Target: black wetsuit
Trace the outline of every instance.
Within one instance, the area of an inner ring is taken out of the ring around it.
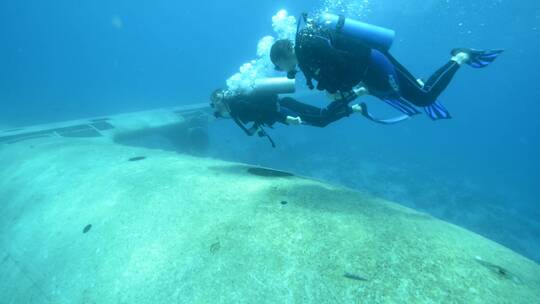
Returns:
[[[347,92],[360,83],[364,78],[364,74],[369,63],[371,49],[367,48],[355,41],[330,31],[314,30],[307,28],[298,32],[296,36],[295,51],[298,61],[298,65],[306,77],[310,89],[315,88],[310,80],[315,79],[317,82],[317,90],[325,90],[333,94],[338,91]]]
[[[388,103],[407,115],[413,115],[420,112],[411,105],[425,108],[427,114],[433,119],[450,118],[449,114],[443,106],[437,102],[437,98],[448,85],[459,68],[459,64],[452,60],[435,72],[427,81],[424,86],[420,85],[412,74],[387,52],[369,48],[354,40],[334,31],[330,31],[311,26],[298,31],[296,36],[295,51],[300,68],[306,77],[308,87],[313,88],[312,80],[317,80],[317,89],[334,93],[338,91],[343,92],[349,92],[356,86],[362,84],[368,89],[369,93]]]
[[[286,116],[300,117],[305,124],[320,127],[324,127],[333,122],[351,114],[352,110],[349,106],[341,102],[336,102],[332,103],[326,108],[321,108],[306,104],[289,97],[279,98],[277,94],[261,94],[241,95],[228,99],[227,103],[230,109],[231,116],[244,124],[253,123],[252,129],[254,130],[262,126],[272,127],[277,122],[287,125]]]

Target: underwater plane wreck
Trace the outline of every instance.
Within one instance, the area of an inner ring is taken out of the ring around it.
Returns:
[[[0,296],[0,303],[540,303],[540,265],[486,238],[428,215],[367,194],[288,173],[264,168],[131,145],[132,139],[154,132],[173,135],[178,145],[184,145],[187,151],[204,146],[204,129],[212,117],[205,104],[134,113],[0,131]]]

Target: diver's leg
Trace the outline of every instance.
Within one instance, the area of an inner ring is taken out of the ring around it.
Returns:
[[[423,107],[428,106],[433,103],[449,84],[462,63],[458,59],[454,57],[442,67],[437,70],[428,80],[424,85],[420,84],[416,78],[397,60],[390,53],[385,53],[385,55],[391,62],[393,64],[397,74],[401,93],[403,97],[415,105]]]
[[[388,53],[376,50],[372,50],[369,67],[364,77],[363,82],[370,94],[377,97],[391,106],[408,116],[412,116],[421,113],[411,103],[403,97],[404,91],[406,91],[405,95],[410,96],[414,96],[417,91],[421,90],[421,88],[412,75]]]
[[[423,86],[418,82],[417,78],[412,75],[398,60],[393,57],[390,53],[387,52],[383,54],[388,58],[388,59],[396,70],[398,70],[407,81],[408,82],[412,85],[416,86],[416,87],[420,88]]]
[[[399,82],[400,91],[404,98],[417,106],[424,107],[428,106],[434,103],[442,92],[447,88],[455,74],[459,70],[460,64],[453,60],[451,60],[442,67],[437,70],[427,81],[423,86],[413,77],[411,73],[400,64],[396,65],[396,70]]]
[[[379,51],[373,50],[369,68],[364,78],[364,83],[370,92],[382,100],[408,116],[412,116],[421,113],[413,106],[423,107],[428,115],[433,119],[450,118],[450,114],[437,100],[438,95],[446,87],[457,70],[458,65],[446,66],[438,71],[435,76],[430,79],[428,88],[423,85],[401,64],[387,52],[384,53]]]
[[[428,80],[423,87],[423,89],[427,94],[425,102],[435,102],[439,96],[448,86],[461,65],[466,64],[476,68],[481,68],[486,66],[493,62],[503,51],[501,50],[483,50],[461,49],[456,49],[451,52],[453,56],[451,60],[433,74]]]
[[[416,80],[411,78],[408,73],[401,68],[396,68],[397,76],[399,80],[399,87],[401,96],[408,101],[417,106],[423,107],[427,115],[434,120],[451,118],[451,116],[447,109],[437,100],[439,96],[449,84],[460,66],[456,61],[450,61],[434,73],[422,87]]]
[[[459,70],[460,64],[453,60],[451,60],[435,72],[428,80],[425,84],[423,88],[427,93],[428,97],[427,98],[428,103],[430,101],[434,102],[438,97],[447,87],[450,83],[457,71]]]
[[[396,67],[396,72],[398,80],[399,86],[399,92],[402,97],[416,106],[422,107],[430,104],[432,101],[429,97],[428,91],[426,91],[422,85],[405,69],[400,67]]]
[[[405,99],[413,104],[413,105],[422,107],[430,104],[431,102],[428,97],[427,91],[425,90],[423,85],[404,66],[388,52],[384,53],[384,55],[391,63],[395,72],[399,86],[399,94]]]
[[[423,86],[420,86],[414,77],[398,61],[388,54],[389,58],[396,68],[400,82],[400,90],[403,85],[403,96],[412,103],[418,106],[428,106],[435,102],[439,96],[448,86],[461,65],[466,64],[478,68],[485,67],[494,61],[502,52],[502,50],[488,50],[456,49],[452,51],[453,58],[433,74]]]
[[[411,97],[411,102],[421,106],[427,106],[436,101],[439,96],[448,86],[461,65],[466,64],[477,68],[481,68],[486,66],[493,62],[503,51],[501,50],[484,50],[462,49],[456,49],[452,51],[452,58],[442,67],[433,74],[423,86],[420,86],[421,90],[412,89],[419,86],[416,80],[409,71],[398,62],[398,61],[388,54],[390,59],[395,66],[399,74],[401,74],[400,79],[404,81]]]

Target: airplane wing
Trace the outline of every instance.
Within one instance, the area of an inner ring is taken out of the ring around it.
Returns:
[[[207,104],[197,104],[193,105],[145,111],[115,115],[104,117],[96,117],[77,120],[11,129],[0,130],[0,144],[11,144],[38,138],[54,138],[58,137],[69,138],[99,138],[116,141],[131,137],[135,137],[152,132],[160,132],[173,130],[180,133],[198,128],[204,128],[212,118],[210,109]]]

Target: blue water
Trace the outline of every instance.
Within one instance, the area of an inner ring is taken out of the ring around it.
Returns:
[[[409,1],[372,0],[361,14],[366,21],[394,28],[399,35],[391,52],[419,77],[425,77],[448,60],[450,50],[455,47],[502,48],[507,51],[488,69],[476,70],[464,67],[441,98],[454,117],[448,121],[431,122],[425,115],[397,126],[375,125],[359,117],[345,119],[325,129],[280,126],[270,131],[279,148],[273,149],[262,139],[247,137],[229,121],[216,122],[210,128],[212,143],[208,156],[281,168],[363,190],[433,214],[493,239],[533,259],[540,261],[540,143],[539,64],[536,58],[540,52],[540,2],[535,0]],[[237,71],[240,65],[254,57],[258,39],[272,33],[271,16],[284,7],[292,14],[321,9],[322,1],[178,1],[36,1],[0,1],[0,128],[41,123],[207,101],[209,93]],[[301,101],[324,104],[324,95],[314,93],[301,95]],[[378,104],[375,99],[365,99],[371,104]]]

